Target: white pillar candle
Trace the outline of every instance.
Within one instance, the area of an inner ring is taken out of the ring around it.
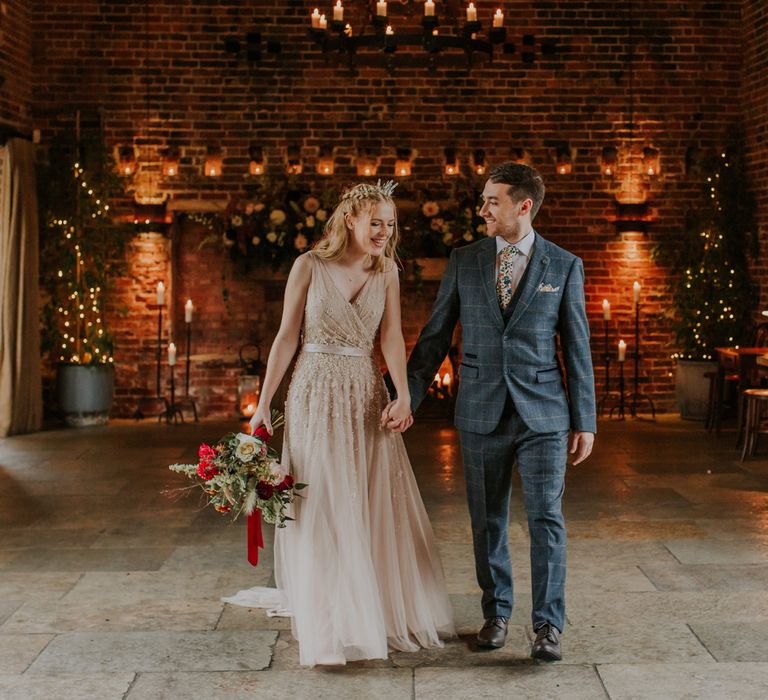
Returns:
[[[318,8],[315,8],[311,15],[311,24],[312,28],[319,28],[320,13]]]
[[[322,14],[319,21],[318,28],[322,30],[326,29],[327,27],[327,22],[326,15]]]
[[[393,26],[389,25],[386,28],[386,35],[391,36],[395,35],[394,34]]]
[[[176,363],[176,348],[175,343],[171,342],[168,347],[168,365],[173,367]]]
[[[626,357],[626,343],[622,340],[620,340],[618,346],[618,362],[624,362]]]
[[[191,299],[188,299],[185,305],[185,323],[192,323],[193,308],[194,310],[193,304]]]
[[[435,15],[435,2],[432,0],[426,0],[424,8],[424,15],[431,17]]]
[[[441,378],[438,371],[435,376],[434,381],[438,387],[441,385]]]
[[[157,289],[157,296],[156,301],[157,305],[162,305],[164,301],[164,294],[165,288],[163,282],[158,282]]]
[[[633,294],[634,302],[635,304],[639,303],[640,299],[640,292],[641,286],[639,282],[635,281],[633,285]]]
[[[466,10],[467,22],[477,22],[477,11],[473,2],[470,2]]]
[[[447,372],[446,372],[443,378],[443,386],[447,387],[451,387],[450,386],[452,380],[451,375]]]
[[[609,301],[605,298],[602,303],[603,314],[603,318],[607,321],[611,319],[611,309]]]
[[[493,27],[498,28],[503,27],[504,18],[504,14],[500,8],[496,10],[496,12],[493,17]]]
[[[378,1],[376,5],[376,12],[377,16],[382,17],[387,17],[387,1]]]
[[[344,13],[344,9],[341,0],[337,0],[335,7],[333,9],[333,20],[339,22],[343,21]]]

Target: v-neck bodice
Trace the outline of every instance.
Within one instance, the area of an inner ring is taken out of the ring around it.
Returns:
[[[303,342],[361,348],[368,353],[372,352],[374,339],[380,323],[384,308],[386,274],[373,271],[351,302],[343,296],[334,282],[324,260],[313,253],[308,253],[312,263],[312,276],[306,299],[303,333]]]

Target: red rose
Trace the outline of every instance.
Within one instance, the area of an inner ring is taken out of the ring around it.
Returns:
[[[203,442],[199,447],[198,454],[200,461],[209,461],[213,459],[216,455],[216,450]]]
[[[286,475],[282,481],[277,487],[277,491],[285,491],[293,487],[294,483],[294,478],[290,475]]]
[[[258,481],[256,488],[256,492],[260,499],[265,500],[271,499],[274,494],[274,489],[273,485],[267,482],[263,481]]]
[[[198,475],[203,479],[207,481],[211,479],[218,474],[219,474],[219,470],[208,460],[204,460],[199,463],[197,471]]]
[[[262,425],[254,431],[254,436],[259,439],[266,443],[268,442],[271,437],[266,427]]]

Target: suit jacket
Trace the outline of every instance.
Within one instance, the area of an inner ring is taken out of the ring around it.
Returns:
[[[487,435],[498,426],[508,394],[513,401],[517,412],[528,427],[537,432],[568,430],[596,432],[595,392],[588,324],[585,308],[583,263],[579,258],[534,233],[535,241],[529,265],[506,315],[502,313],[495,289],[497,244],[492,237],[453,251],[428,321],[408,361],[408,378],[413,410],[418,408],[449,348],[456,321],[462,324],[463,353],[454,423],[459,429]],[[558,333],[565,367],[565,384],[556,353]]]

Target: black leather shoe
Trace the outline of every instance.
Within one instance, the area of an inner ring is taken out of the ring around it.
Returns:
[[[500,648],[505,645],[507,634],[508,618],[501,616],[487,618],[477,637],[478,646],[485,648]]]
[[[536,632],[536,638],[532,646],[532,650],[531,654],[532,658],[547,661],[560,661],[562,657],[559,633],[557,629],[549,623],[544,623]]]

